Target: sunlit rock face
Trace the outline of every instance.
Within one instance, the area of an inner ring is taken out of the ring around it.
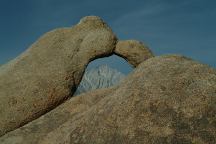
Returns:
[[[94,90],[86,93],[81,94],[70,99],[53,110],[28,124],[14,131],[8,133],[0,138],[0,144],[216,144],[216,105],[216,70],[205,65],[199,63],[183,56],[170,55],[155,57],[143,62],[117,86],[101,89]]]
[[[0,136],[5,134],[30,122],[55,108],[66,100],[72,97],[81,80],[87,65],[92,61],[98,58],[106,57],[115,54],[123,58],[133,66],[136,67],[142,62],[154,56],[149,49],[140,42],[132,40],[120,42],[116,36],[108,25],[100,18],[96,16],[88,16],[81,19],[79,23],[71,27],[65,28],[58,28],[47,33],[42,36],[24,52],[20,55],[6,64],[0,67]],[[106,81],[101,85],[107,85]]]
[[[112,86],[114,86],[120,83],[125,77],[125,75],[117,70],[110,67],[106,65],[101,65],[101,66],[88,70],[85,73],[80,84],[75,93],[75,95],[77,95],[88,91],[97,89],[102,88],[106,88]]]
[[[72,27],[55,29],[43,35],[32,45],[20,55],[8,63],[0,67],[0,136],[25,124],[35,119],[56,107],[67,99],[72,96],[75,90],[81,80],[87,64],[94,59],[113,54],[117,39],[111,29],[101,18],[94,16],[88,16],[81,19],[79,23]]]

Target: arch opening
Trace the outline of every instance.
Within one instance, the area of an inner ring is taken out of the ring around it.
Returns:
[[[98,58],[90,62],[87,66],[84,73],[79,85],[78,86],[74,94],[74,95],[78,95],[92,90],[103,88],[108,88],[108,87],[117,85],[133,70],[133,66],[128,63],[125,59],[115,54],[113,54],[113,55],[105,57]]]

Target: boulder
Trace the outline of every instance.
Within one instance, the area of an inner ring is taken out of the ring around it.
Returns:
[[[49,111],[67,99],[72,96],[81,79],[86,66],[89,62],[97,58],[111,55],[115,47],[117,39],[110,28],[98,17],[94,16],[89,16],[80,20],[80,23],[70,28],[65,28],[57,29],[47,33],[43,36],[22,54],[5,65],[0,67],[0,136],[7,132],[19,127]]]
[[[183,56],[173,55],[167,55],[150,58],[146,61],[141,63],[119,86],[92,91],[72,98],[55,109],[26,125],[14,131],[8,133],[0,138],[0,144],[57,144],[91,144],[112,143],[119,144],[123,143],[146,144],[152,143],[157,144],[165,143],[169,144],[180,143],[190,144],[194,143],[199,144],[216,144],[216,70],[205,65],[199,63]]]
[[[143,44],[143,43],[136,40],[127,40],[123,41],[120,41],[118,42],[114,51],[116,55],[120,55],[119,56],[124,58],[129,63],[134,67],[136,67],[141,63],[146,60],[154,56],[152,52],[148,47],[147,45]]]

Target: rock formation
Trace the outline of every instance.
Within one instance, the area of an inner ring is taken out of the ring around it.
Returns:
[[[77,95],[88,91],[97,89],[102,88],[107,88],[111,86],[117,85],[118,84],[122,81],[125,76],[124,74],[120,72],[115,69],[108,67],[110,66],[105,65],[101,65],[101,66],[88,70],[87,69],[83,76],[83,77],[74,95]]]
[[[92,91],[70,99],[55,109],[30,123],[14,131],[7,134],[0,138],[0,144],[61,144],[92,144],[111,143],[120,144],[124,143],[141,144],[161,144],[165,143],[170,144],[215,144],[216,142],[216,85],[216,70],[206,65],[201,64],[183,56],[171,55],[166,56],[160,56],[149,59],[138,66],[119,86]]]
[[[75,89],[78,85],[81,79],[86,66],[90,61],[96,58],[106,56],[112,54],[116,43],[116,37],[108,26],[99,18],[94,16],[82,18],[79,24],[71,28],[67,28],[59,29],[49,32],[43,36],[26,51],[21,55],[0,69],[0,135],[2,135],[8,131],[12,130],[36,118],[57,106],[72,95]]]
[[[27,50],[22,54],[7,64],[0,67],[0,136],[5,134],[7,132],[15,129],[33,120],[51,110],[73,95],[76,88],[79,84],[82,78],[82,76],[86,67],[89,62],[97,58],[108,56],[114,54],[114,50],[116,46],[117,39],[110,28],[98,17],[94,16],[89,16],[80,20],[78,24],[73,27],[69,28],[56,29],[44,35]],[[130,58],[126,55],[118,50],[116,53],[129,60],[130,63],[136,65],[139,60]],[[133,46],[129,46],[129,48],[133,48]]]
[[[120,144],[124,143],[145,144],[161,144],[165,143],[170,144],[216,144],[216,70],[206,65],[201,64],[183,56],[174,55],[170,55],[154,57],[151,51],[143,44],[135,40],[117,41],[117,39],[109,27],[99,18],[93,16],[82,18],[78,24],[71,28],[58,29],[50,32],[43,36],[26,51],[21,55],[7,64],[0,67],[0,136],[0,144],[7,144],[102,144],[109,143]],[[119,85],[108,88],[91,91],[80,95],[76,97],[70,98],[73,95],[81,80],[86,67],[89,62],[97,58],[111,55],[116,54],[126,59],[129,63],[135,67],[134,71]]]
[[[133,67],[137,67],[140,63],[154,56],[150,49],[147,46],[140,42],[135,40],[127,40],[123,41],[119,41],[117,44],[114,53],[122,57],[128,61]]]

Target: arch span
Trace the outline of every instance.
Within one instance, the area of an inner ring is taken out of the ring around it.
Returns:
[[[22,54],[2,67],[0,67],[0,136],[25,124],[35,119],[56,107],[72,95],[78,85],[89,62],[95,59],[111,55],[115,53],[129,61],[132,65],[136,66],[139,62],[134,62],[134,56],[139,55],[142,57],[142,53],[138,52],[133,56],[131,57],[126,54],[126,50],[129,50],[134,45],[127,46],[127,42],[123,42],[126,46],[118,43],[116,36],[103,20],[95,16],[84,17],[77,25],[70,28],[57,29],[47,33],[43,36]],[[126,48],[124,53],[123,49]]]
[[[74,94],[73,95],[75,96],[80,94],[83,93],[97,89],[103,88],[107,88],[113,86],[115,86],[121,83],[122,81],[126,76],[129,73],[133,70],[133,68],[126,60],[121,57],[118,56],[114,54],[108,57],[100,58],[90,62],[85,70],[84,74],[82,77],[81,81],[78,86]]]

